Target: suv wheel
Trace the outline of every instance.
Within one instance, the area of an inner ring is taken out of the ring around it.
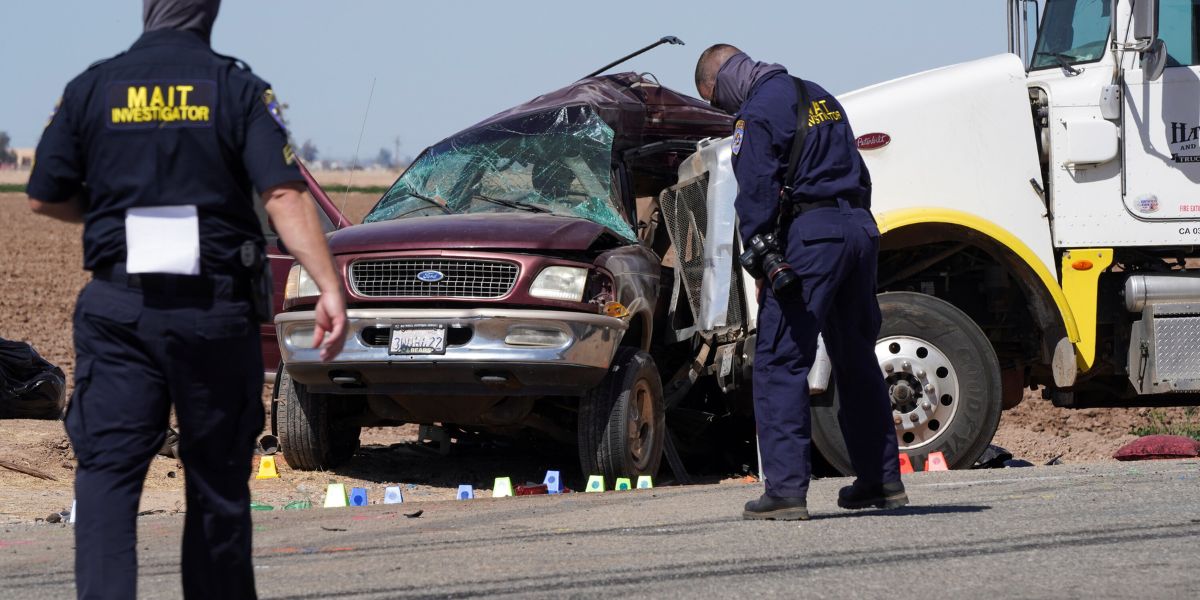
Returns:
[[[290,467],[305,471],[329,469],[348,461],[359,447],[360,427],[338,423],[334,414],[335,408],[354,399],[330,395],[309,393],[305,385],[294,381],[285,370],[280,377],[277,426],[281,451]]]
[[[665,410],[661,380],[653,360],[649,354],[637,348],[622,347],[617,350],[608,373],[600,383],[580,399],[578,421],[578,442],[581,467],[584,475],[599,474],[609,478],[656,474],[662,458],[665,441]]]

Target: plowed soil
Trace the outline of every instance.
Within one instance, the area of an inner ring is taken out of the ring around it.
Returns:
[[[460,482],[488,489],[495,475],[509,475],[515,483],[539,480],[546,469],[561,469],[569,485],[572,477],[579,477],[574,455],[557,449],[534,452],[527,448],[464,445],[450,457],[442,457],[416,442],[416,427],[367,430],[363,437],[364,448],[346,468],[324,473],[307,473],[290,470],[280,456],[281,478],[251,481],[255,500],[278,507],[293,500],[309,500],[319,505],[329,480],[369,489],[373,502],[380,502],[384,486],[403,483],[408,499],[449,499]],[[23,194],[0,194],[0,337],[29,342],[48,360],[61,366],[70,379],[74,365],[71,318],[76,296],[89,277],[82,269],[81,226],[65,224],[30,214]],[[1059,410],[1032,393],[1021,406],[1004,414],[995,442],[1019,457],[1039,464],[1057,456],[1064,462],[1110,460],[1111,453],[1132,438],[1131,429],[1148,423],[1145,409]],[[56,478],[52,482],[0,468],[0,523],[41,518],[70,506],[74,458],[61,424],[56,421],[0,420],[0,459],[40,470]],[[181,465],[174,459],[160,456],[152,462],[141,509],[167,512],[183,510]],[[347,216],[357,222],[375,202],[375,195],[334,193],[334,200],[344,205]],[[269,398],[270,388],[264,385],[264,399]]]

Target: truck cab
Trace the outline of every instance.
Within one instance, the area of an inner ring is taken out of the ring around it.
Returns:
[[[943,451],[955,468],[971,465],[994,433],[1001,410],[1021,403],[1027,389],[1038,388],[1059,407],[1196,405],[1200,388],[1200,274],[1196,248],[1200,235],[1200,129],[1200,3],[1193,0],[1046,0],[1039,15],[1035,1],[1009,1],[1010,53],[904,77],[841,95],[874,182],[874,212],[882,233],[879,291],[886,320],[876,354],[890,386],[901,449],[919,458],[931,451]],[[836,392],[833,401],[814,405],[814,441],[835,466],[849,472],[835,419]],[[959,323],[954,335],[935,322]]]

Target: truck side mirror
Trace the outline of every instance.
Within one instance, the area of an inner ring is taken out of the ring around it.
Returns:
[[[1167,62],[1167,54],[1165,42],[1158,38],[1158,0],[1135,0],[1132,7],[1133,27],[1133,37],[1141,55],[1141,66],[1145,81],[1156,81],[1161,77]]]
[[[1135,42],[1146,44],[1145,48],[1149,49],[1158,37],[1158,0],[1134,0],[1133,9],[1133,29]]]
[[[1152,43],[1149,48],[1142,52],[1141,61],[1141,67],[1143,71],[1143,76],[1145,81],[1157,81],[1162,75],[1166,66],[1168,57],[1166,45],[1164,41],[1160,39],[1156,39]]]

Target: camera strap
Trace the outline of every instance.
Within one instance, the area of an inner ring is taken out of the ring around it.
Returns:
[[[781,193],[784,201],[790,200],[793,185],[809,129],[809,114],[811,103],[806,84],[800,78],[792,77],[797,94],[797,124],[791,149],[788,167],[784,177]]]

